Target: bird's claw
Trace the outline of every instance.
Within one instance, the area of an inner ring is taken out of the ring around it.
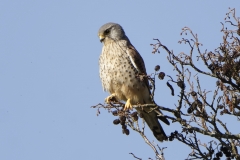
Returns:
[[[110,104],[111,101],[115,101],[116,100],[115,96],[117,95],[114,94],[112,94],[106,98],[105,99],[105,103]]]
[[[129,98],[125,104],[124,111],[129,110],[133,110],[133,108],[131,104],[130,100]]]

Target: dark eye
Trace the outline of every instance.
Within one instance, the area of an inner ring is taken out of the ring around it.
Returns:
[[[108,29],[103,32],[106,34],[108,34],[110,31],[110,29]]]

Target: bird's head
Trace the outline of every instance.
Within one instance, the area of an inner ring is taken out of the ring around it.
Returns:
[[[126,37],[125,33],[123,29],[119,24],[115,23],[107,23],[102,26],[101,27],[98,32],[98,35],[100,39],[100,42],[103,42],[109,39],[118,40],[120,40]]]

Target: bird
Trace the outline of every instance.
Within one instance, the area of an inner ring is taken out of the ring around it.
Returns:
[[[133,105],[144,104],[153,104],[153,101],[150,95],[151,94],[148,80],[145,76],[142,80],[139,75],[147,75],[144,60],[136,49],[131,43],[129,39],[126,35],[124,30],[121,25],[116,23],[110,22],[101,26],[98,32],[98,36],[102,45],[103,43],[102,51],[99,58],[99,69],[100,77],[104,91],[111,93],[105,100],[106,103],[110,103],[112,99],[116,99],[118,101],[125,101],[124,111],[133,109]],[[137,112],[142,115],[145,121],[149,127],[152,131],[157,140],[161,142],[168,139],[161,125],[158,120],[159,119],[168,125],[170,124],[166,117],[162,116],[158,116],[161,111],[157,109],[156,111],[152,111],[150,107],[145,107],[141,108],[136,108]]]

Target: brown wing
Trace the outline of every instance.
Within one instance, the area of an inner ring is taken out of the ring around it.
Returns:
[[[167,137],[163,129],[158,120],[159,119],[168,125],[170,124],[168,120],[164,117],[159,117],[158,114],[160,115],[162,114],[160,110],[156,110],[156,112],[148,112],[149,109],[142,109],[144,110],[138,109],[139,112],[142,113],[145,120],[149,127],[152,131],[155,137],[160,141],[166,140],[167,138]],[[141,74],[145,74],[146,76],[146,70],[144,62],[141,56],[138,52],[134,47],[133,45],[129,44],[128,47],[129,48],[128,53],[131,61],[134,66],[138,71]],[[150,94],[149,83],[147,78],[145,77],[144,79],[145,83],[149,90],[149,94]],[[154,103],[156,102],[151,102]],[[156,113],[157,112],[159,113]]]
[[[128,49],[129,47],[128,53],[130,57],[131,61],[136,69],[137,69],[139,73],[141,73],[146,74],[146,70],[144,62],[141,56],[138,52],[133,45],[129,44],[128,45]]]
[[[139,74],[147,75],[145,66],[144,61],[139,53],[131,43],[129,43],[128,46],[128,54],[131,61],[133,65],[137,70]],[[145,76],[144,81],[146,85],[149,90],[149,93],[150,95],[150,91],[148,79]]]

